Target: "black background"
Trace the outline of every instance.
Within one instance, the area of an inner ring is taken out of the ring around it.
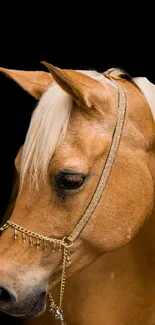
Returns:
[[[136,48],[133,42],[132,33],[125,37],[123,37],[124,43],[122,41],[122,35],[118,33],[114,34],[102,28],[99,32],[90,29],[90,24],[85,26],[85,30],[80,30],[76,33],[72,31],[70,26],[64,30],[62,25],[59,29],[57,24],[53,23],[42,31],[42,21],[38,20],[38,24],[36,22],[31,31],[23,31],[20,23],[12,29],[12,24],[8,25],[10,29],[6,30],[6,20],[3,24],[3,31],[5,27],[5,32],[1,35],[0,58],[0,66],[5,68],[27,70],[42,70],[46,71],[46,68],[39,63],[44,60],[61,68],[76,69],[95,69],[101,72],[113,67],[118,67],[123,69],[129,73],[132,77],[139,76],[145,76],[155,84],[155,61],[153,57],[154,51],[147,43],[147,40],[136,38]],[[36,104],[35,100],[12,81],[0,74],[0,151],[1,190],[0,209],[0,218],[2,218],[8,203],[12,184],[12,180],[14,159],[19,148],[23,143],[29,123],[32,111]],[[2,314],[0,317],[1,320],[10,318]],[[17,324],[19,320],[11,319],[11,323]],[[29,17],[27,17],[27,25],[29,22]],[[39,24],[40,28],[38,32],[38,26]]]

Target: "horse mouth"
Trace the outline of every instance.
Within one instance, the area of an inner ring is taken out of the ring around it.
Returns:
[[[36,301],[31,309],[27,315],[28,316],[32,316],[36,317],[44,313],[44,312],[46,308],[46,292],[43,292],[39,297],[37,301]]]

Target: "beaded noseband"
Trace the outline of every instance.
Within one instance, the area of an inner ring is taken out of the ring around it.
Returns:
[[[101,198],[102,194],[104,190],[114,163],[119,146],[120,141],[123,129],[125,118],[127,105],[125,93],[121,86],[118,85],[114,82],[118,89],[118,113],[115,128],[113,133],[111,146],[109,151],[99,180],[95,191],[84,213],[76,225],[71,234],[61,239],[52,238],[43,236],[34,232],[32,232],[24,228],[10,220],[7,221],[0,229],[1,232],[5,231],[8,227],[14,228],[14,238],[16,241],[20,232],[22,236],[23,243],[29,242],[30,246],[36,246],[37,249],[41,248],[46,251],[48,243],[52,245],[52,252],[62,251],[63,258],[62,259],[62,271],[60,289],[60,293],[59,306],[55,303],[51,293],[48,294],[49,296],[50,305],[49,309],[55,317],[57,319],[61,321],[61,325],[65,325],[63,314],[62,305],[63,298],[65,286],[66,273],[66,269],[67,263],[71,264],[70,255],[70,248],[78,237],[86,225],[92,215],[98,204]],[[108,73],[104,75],[111,80],[119,78],[120,70],[113,70]]]

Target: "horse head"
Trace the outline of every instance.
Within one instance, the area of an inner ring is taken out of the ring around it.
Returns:
[[[155,129],[154,120],[147,100],[135,82],[110,72],[103,74],[92,71],[63,70],[44,62],[50,72],[39,71],[35,72],[9,70],[1,68],[1,72],[14,80],[24,89],[38,100],[32,116],[24,144],[20,149],[15,160],[15,164],[19,179],[19,189],[14,208],[7,223],[1,228],[0,249],[0,309],[7,313],[18,316],[37,315],[44,312],[46,305],[46,295],[61,280],[60,301],[60,308],[64,291],[65,273],[67,278],[89,265],[101,255],[128,244],[144,226],[152,215],[154,204],[154,187],[155,175],[153,171],[155,140]],[[50,295],[51,309],[60,312],[55,303]],[[124,107],[123,117],[118,116],[118,109]],[[111,148],[115,140],[115,146]]]

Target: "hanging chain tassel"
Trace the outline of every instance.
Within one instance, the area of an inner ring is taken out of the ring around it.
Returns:
[[[60,241],[59,246],[59,252],[63,251],[62,250],[62,245]]]
[[[53,247],[52,252],[55,252],[56,251],[56,247],[57,245],[55,241],[53,244]]]
[[[18,237],[18,232],[15,228],[14,230],[14,239],[16,240]]]
[[[32,248],[33,245],[33,241],[31,237],[29,237],[29,243]]]
[[[47,243],[44,239],[43,241],[43,245],[44,251],[47,251]]]
[[[26,241],[26,237],[25,233],[22,233],[22,240],[24,244]]]
[[[40,247],[40,240],[38,238],[36,241],[36,246],[38,250]]]
[[[70,252],[68,252],[66,260],[69,265],[71,264],[71,259],[70,254],[71,256]]]

